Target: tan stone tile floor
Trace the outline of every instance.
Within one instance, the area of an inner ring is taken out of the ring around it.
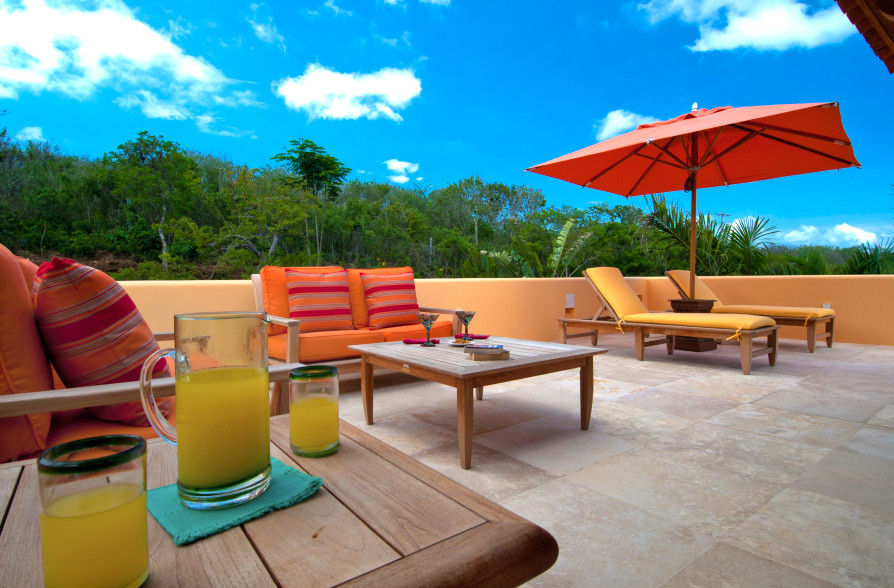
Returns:
[[[630,337],[603,334],[599,344],[611,351],[595,359],[595,405],[589,431],[579,429],[579,390],[576,370],[487,387],[482,401],[475,401],[472,469],[459,468],[454,389],[393,374],[376,377],[375,425],[365,425],[357,378],[342,382],[341,417],[437,470],[546,528],[560,544],[559,560],[530,586],[894,586],[894,348],[837,343],[830,349],[821,344],[811,355],[802,341],[782,341],[777,366],[769,367],[766,357],[756,358],[751,376],[740,373],[738,346],[725,344],[713,352],[665,354],[663,345],[647,348],[647,362],[636,361]]]

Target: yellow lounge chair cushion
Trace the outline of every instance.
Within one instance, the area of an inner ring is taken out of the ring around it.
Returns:
[[[775,321],[768,317],[743,314],[650,312],[627,315],[623,317],[623,322],[628,323],[655,324],[669,326],[684,326],[736,330],[751,330],[776,325]]]
[[[584,273],[591,281],[617,316],[623,319],[627,314],[648,313],[648,310],[626,281],[618,268],[610,267],[587,268]]]
[[[670,270],[665,273],[676,284],[677,288],[683,292],[688,292],[689,286],[690,272],[687,270]],[[701,280],[699,276],[695,277],[695,299],[710,300],[719,300],[715,293]]]
[[[796,307],[780,306],[758,305],[739,305],[719,306],[715,305],[712,309],[712,313],[734,313],[759,315],[777,317],[806,319],[809,318],[819,318],[835,316],[835,311],[831,309],[812,307]]]

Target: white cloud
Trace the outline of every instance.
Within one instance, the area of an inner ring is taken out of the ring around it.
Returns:
[[[205,133],[227,137],[244,137],[257,138],[251,131],[243,130],[230,127],[220,127],[215,124],[218,120],[216,117],[208,113],[204,113],[196,116],[196,124],[200,131]]]
[[[170,32],[163,33],[138,20],[133,11],[119,0],[101,0],[94,4],[72,1],[23,0],[18,3],[0,2],[0,97],[16,99],[23,92],[53,92],[81,100],[89,98],[101,88],[111,88],[120,94],[116,102],[124,108],[138,106],[147,117],[173,119],[195,118],[193,111],[198,106],[228,96],[233,83],[218,69],[202,58],[188,55],[170,39],[185,33],[186,25],[169,22]]]
[[[801,225],[799,229],[790,231],[783,234],[783,239],[789,242],[795,243],[810,242],[814,240],[819,233],[819,229],[815,226],[811,225]]]
[[[168,23],[167,36],[173,39],[178,39],[189,36],[195,29],[195,26],[184,19],[179,17],[175,20],[169,20]]]
[[[418,163],[407,162],[392,158],[384,162],[386,168],[393,174],[388,176],[388,179],[393,182],[402,184],[407,183],[410,179],[408,174],[415,173],[420,168]],[[417,181],[422,179],[420,176]]]
[[[646,115],[637,114],[621,109],[617,109],[611,111],[602,119],[595,126],[597,132],[596,136],[597,140],[601,141],[630,130],[640,124],[657,122],[659,119]]]
[[[422,3],[429,4],[437,5],[446,6],[450,5],[451,1],[452,0],[420,0]]]
[[[398,122],[403,119],[396,111],[402,109],[421,92],[421,83],[412,70],[406,69],[385,68],[369,74],[343,73],[328,69],[318,64],[309,64],[302,76],[287,78],[274,82],[273,87],[275,93],[282,98],[289,108],[306,111],[310,119],[320,118],[329,119],[388,118]]]
[[[831,3],[825,8],[810,12],[808,4],[801,0],[651,0],[639,5],[639,9],[646,12],[651,23],[655,23],[675,16],[685,22],[699,25],[700,36],[690,48],[694,51],[730,50],[746,47],[761,50],[783,50],[795,47],[810,48],[837,42],[854,33],[855,29],[835,3]]]
[[[384,44],[388,45],[392,47],[397,47],[399,43],[407,47],[411,47],[412,45],[410,41],[410,31],[404,31],[399,37],[393,38],[383,37],[379,36],[380,41]]]
[[[283,51],[286,51],[285,38],[278,30],[272,19],[269,15],[264,19],[259,18],[258,11],[264,5],[255,4],[251,4],[250,7],[252,14],[250,18],[245,19],[251,26],[258,39],[262,41],[276,46]]]
[[[821,228],[814,225],[801,225],[799,229],[788,231],[783,234],[783,239],[789,243],[798,244],[826,244],[842,246],[849,246],[878,241],[878,237],[876,233],[853,226],[846,223],[842,223],[830,228]]]
[[[33,126],[29,126],[21,129],[15,136],[15,138],[21,141],[30,141],[41,142],[45,141],[43,136],[41,127]]]
[[[350,16],[354,13],[351,10],[343,9],[336,5],[335,0],[327,0],[324,4],[325,7],[331,9],[336,16],[344,15],[346,16]]]
[[[124,108],[138,107],[146,117],[158,119],[177,120],[182,120],[188,118],[189,114],[187,110],[182,106],[171,102],[159,99],[156,95],[151,92],[145,90],[141,90],[118,98],[115,102]]]
[[[846,223],[841,223],[825,233],[825,239],[834,244],[854,245],[873,242],[877,240],[877,234],[852,226]]]

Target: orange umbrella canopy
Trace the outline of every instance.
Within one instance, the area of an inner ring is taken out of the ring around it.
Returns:
[[[684,189],[691,191],[690,268],[690,292],[695,292],[696,188],[733,184],[861,165],[856,159],[849,139],[843,128],[838,103],[807,103],[801,104],[701,109],[664,121],[641,125],[632,131],[532,167],[527,170],[560,179],[586,187],[612,192],[626,197]]]
[[[804,104],[700,109],[666,121],[641,125],[635,130],[532,167],[527,170],[584,186],[627,196],[632,196],[684,189],[690,176],[696,175],[699,188],[748,182],[859,165],[842,124],[837,103],[810,103]]]

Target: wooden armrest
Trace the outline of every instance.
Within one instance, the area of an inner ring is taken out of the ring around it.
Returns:
[[[172,331],[167,331],[165,332],[159,332],[153,333],[153,335],[157,341],[173,341],[175,338],[175,333]]]
[[[286,327],[287,343],[285,363],[298,363],[299,351],[300,320],[275,315],[267,314],[267,319],[273,324]]]
[[[0,418],[44,412],[57,411],[106,405],[139,400],[140,390],[138,381],[92,386],[6,395],[0,396]],[[269,366],[269,378],[271,382],[283,382],[288,381],[290,370],[301,365],[287,363]],[[174,395],[174,378],[157,378],[152,381],[153,394],[158,397]]]

